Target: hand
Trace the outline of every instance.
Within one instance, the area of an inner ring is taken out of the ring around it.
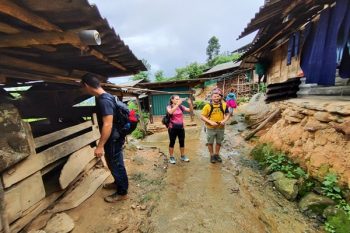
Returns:
[[[220,125],[224,126],[226,122],[225,121],[221,121],[220,124]]]
[[[103,156],[105,154],[104,149],[103,147],[97,147],[94,152],[95,157],[99,158]]]
[[[219,125],[217,124],[219,123],[212,121],[209,122],[210,125],[215,127]]]

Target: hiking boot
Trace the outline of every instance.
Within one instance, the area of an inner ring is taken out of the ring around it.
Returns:
[[[218,155],[214,155],[214,158],[217,162],[222,163],[222,160],[220,156]]]
[[[104,200],[109,203],[114,203],[120,201],[126,200],[127,199],[127,195],[120,195],[116,193],[113,194],[105,197]]]
[[[184,155],[180,157],[180,160],[184,162],[189,162],[190,161],[188,157]]]
[[[210,162],[212,163],[216,163],[215,157],[214,156],[210,156]]]
[[[171,156],[170,155],[169,162],[171,164],[176,164],[176,160],[175,157]]]
[[[116,190],[117,188],[116,184],[113,182],[111,183],[107,183],[103,184],[102,188],[104,189],[111,190]]]

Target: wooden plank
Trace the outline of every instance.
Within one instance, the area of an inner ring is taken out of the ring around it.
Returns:
[[[64,192],[65,191],[61,191],[52,194],[41,201],[23,213],[23,217],[18,220],[10,226],[11,233],[16,233],[20,231],[22,229],[36,217],[42,212],[55,202]]]
[[[95,157],[94,154],[94,149],[89,146],[87,146],[75,152],[71,155],[61,171],[61,174],[59,178],[59,182],[62,189],[65,189],[84,169],[89,162]]]
[[[72,44],[79,46],[85,43],[91,43],[91,41],[83,40],[82,36],[85,31],[79,32],[66,31],[64,32],[40,32],[42,33],[34,32],[36,33],[30,32],[24,32],[8,35],[4,35],[0,37],[0,48],[17,47],[25,47],[37,45],[49,45]],[[48,48],[51,49],[51,47]]]
[[[1,22],[0,23],[0,32],[6,33],[8,34],[12,34],[19,33],[20,31],[20,30],[8,24]]]
[[[84,134],[72,139],[68,141],[63,142],[52,147],[38,154],[29,156],[28,158],[17,164],[13,168],[13,173],[4,173],[3,178],[4,186],[7,188],[34,173],[40,170],[46,166],[66,156],[99,139],[100,135],[96,130],[92,131]]]
[[[66,137],[83,130],[88,128],[92,126],[92,122],[90,121],[89,121],[67,128],[45,135],[35,138],[34,139],[35,144],[36,148],[38,148],[49,144],[58,140]]]
[[[39,72],[44,73],[52,74],[65,75],[65,76],[69,74],[69,72],[55,67],[41,64],[30,61],[25,60],[9,56],[4,55],[0,55],[0,64],[9,67],[13,67],[15,68],[22,67],[22,69],[30,70]]]
[[[8,215],[8,218],[10,223],[21,217],[24,211],[28,209],[37,203],[45,197],[45,190],[41,174],[41,172],[38,172],[33,175],[22,181],[16,185],[5,192],[5,197],[4,199],[6,207],[6,211]]]
[[[10,233],[9,223],[8,218],[7,212],[5,210],[6,207],[4,199],[4,190],[2,181],[0,179],[0,232],[3,228],[4,232],[5,233]]]
[[[24,9],[17,5],[12,1],[6,0],[1,0],[0,3],[0,12],[9,15],[22,21],[30,25],[34,25],[39,28],[43,30],[54,31],[61,31],[59,28],[46,20]]]
[[[140,125],[143,132],[145,133],[147,132],[146,125],[144,121],[144,118],[142,116],[142,111],[140,101],[138,96],[136,96],[136,101],[138,108],[139,115],[140,117]]]
[[[107,170],[102,168],[103,169],[96,169],[89,173],[77,187],[70,193],[66,196],[56,205],[52,211],[53,212],[60,212],[74,208],[78,206],[88,198],[100,187],[110,174]]]

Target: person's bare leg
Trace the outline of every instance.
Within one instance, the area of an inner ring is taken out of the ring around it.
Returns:
[[[216,144],[215,149],[215,153],[216,155],[220,155],[221,144]]]
[[[169,156],[172,156],[173,158],[174,154],[174,148],[169,147]]]
[[[215,152],[216,150],[215,156],[215,160],[218,162],[222,162],[222,160],[220,156],[220,154],[221,144],[216,144]]]
[[[185,148],[184,147],[180,147],[180,152],[182,157],[183,156],[185,155],[184,150],[185,152]]]
[[[208,148],[210,155],[210,161],[211,163],[215,163],[214,154],[213,148],[213,144],[208,144]]]

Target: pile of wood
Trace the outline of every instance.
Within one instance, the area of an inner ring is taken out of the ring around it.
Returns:
[[[270,112],[263,117],[247,127],[248,128],[253,129],[250,133],[245,136],[245,140],[249,140],[251,138],[258,132],[264,128],[269,122],[271,122],[279,116],[280,116],[281,112],[281,110],[279,109],[275,109],[274,111]]]
[[[31,133],[27,134],[31,153],[28,157],[9,167],[1,173],[3,188],[2,194],[4,202],[1,203],[4,209],[1,213],[2,223],[0,221],[0,229],[4,232],[18,232],[21,230],[41,213],[56,202],[55,208],[46,216],[47,220],[55,213],[76,207],[93,194],[109,175],[108,171],[104,168],[93,168],[99,160],[94,157],[94,148],[89,145],[94,145],[100,136],[98,127],[95,116],[92,120],[39,137],[33,138]],[[40,221],[45,225],[47,221]],[[81,180],[77,186],[77,180]]]

